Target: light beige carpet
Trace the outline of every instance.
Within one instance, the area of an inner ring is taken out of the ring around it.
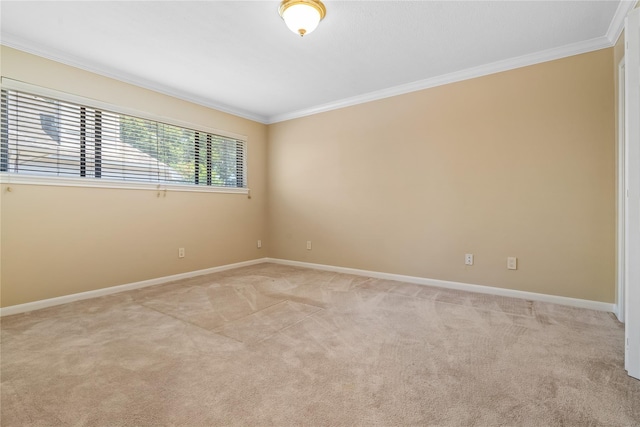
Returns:
[[[640,426],[640,382],[627,376],[623,368],[623,327],[611,314],[568,307],[269,264],[260,265],[3,318],[1,324],[1,426],[353,426],[429,426]]]

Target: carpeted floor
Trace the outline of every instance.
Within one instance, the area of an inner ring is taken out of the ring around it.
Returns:
[[[640,382],[627,376],[623,366],[623,326],[609,313],[271,264],[259,265],[3,318],[1,322],[1,426],[377,426],[640,426]]]

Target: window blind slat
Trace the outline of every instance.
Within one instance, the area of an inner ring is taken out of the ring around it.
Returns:
[[[86,178],[231,187],[246,188],[245,155],[246,146],[244,141],[200,131],[100,109],[13,90],[2,90],[2,104],[0,146],[0,172],[6,172],[39,175],[74,176]]]

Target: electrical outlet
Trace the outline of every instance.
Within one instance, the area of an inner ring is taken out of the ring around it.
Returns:
[[[465,254],[465,265],[469,265],[469,266],[473,265],[474,261],[474,257],[473,254]]]
[[[257,240],[257,247],[259,250],[262,246],[262,244],[261,240]]]
[[[507,269],[512,270],[517,270],[517,258],[515,257],[508,257],[507,260]]]
[[[180,258],[184,258],[185,256],[185,248],[179,248],[178,251],[178,257]]]
[[[311,250],[312,248],[312,243],[311,241],[307,241],[306,248],[307,250]]]

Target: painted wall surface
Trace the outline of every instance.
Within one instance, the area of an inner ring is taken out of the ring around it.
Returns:
[[[271,125],[268,135],[270,257],[506,288],[613,303],[615,291],[615,138],[613,48],[602,50]],[[506,270],[506,257],[518,257],[518,270]],[[464,266],[464,253],[475,254],[474,266]],[[313,241],[313,250],[306,250],[306,240]]]
[[[1,48],[2,76],[179,120],[248,136],[248,178],[252,199],[236,194],[170,192],[159,197],[156,191],[13,185],[3,185],[0,194],[0,281],[2,307],[268,256],[287,259],[500,287],[613,303],[615,271],[615,98],[612,48],[267,126],[4,47]],[[506,256],[518,256],[518,271],[506,271]],[[463,266],[464,253],[475,254],[475,266]],[[177,259],[177,247],[186,247],[187,258]],[[256,249],[255,240],[263,239],[263,250]],[[306,240],[313,240],[313,250],[306,251]]]
[[[166,195],[150,190],[128,190],[21,185],[2,186],[0,195],[1,251],[1,306],[9,306],[44,299],[264,257],[265,251],[256,249],[256,240],[266,237],[266,126],[261,124],[190,103],[2,46],[1,76],[16,80],[195,124],[248,136],[248,181],[251,192],[250,200],[246,195],[168,191]],[[186,248],[186,257],[180,260],[177,256],[179,247]]]

